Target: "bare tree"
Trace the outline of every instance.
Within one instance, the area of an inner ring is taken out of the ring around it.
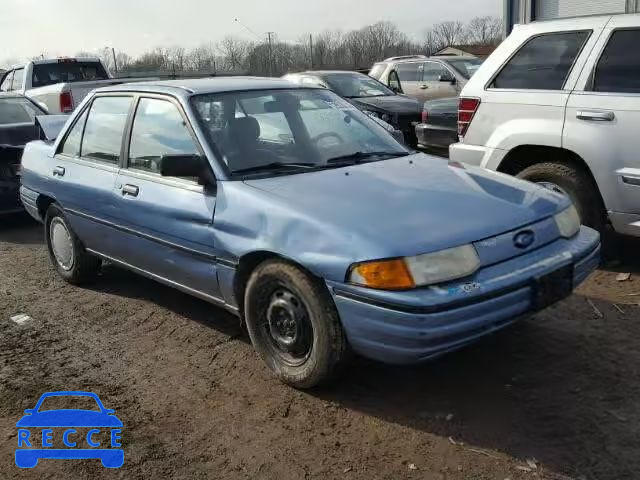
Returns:
[[[218,43],[217,47],[222,59],[225,68],[232,71],[241,70],[245,65],[247,58],[248,52],[251,46],[249,42],[234,36],[226,36],[223,40]]]
[[[487,45],[494,45],[499,43],[502,39],[503,34],[502,30],[503,28],[501,19],[490,16],[486,16],[482,17],[476,17],[471,20],[467,26],[466,31],[467,41],[472,44]]]
[[[466,40],[466,29],[464,24],[459,21],[445,21],[437,24],[433,26],[432,31],[438,45],[441,45],[441,48],[452,45],[463,44]]]

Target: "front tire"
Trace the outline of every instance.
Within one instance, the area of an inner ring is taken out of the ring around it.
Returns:
[[[531,165],[517,174],[518,178],[541,184],[551,189],[568,195],[577,209],[582,223],[603,233],[606,223],[606,217],[605,210],[600,197],[598,188],[590,175],[581,168],[565,162],[547,162]]]
[[[348,344],[335,305],[323,283],[292,264],[278,260],[268,260],[257,267],[248,281],[245,297],[245,310],[246,324],[253,346],[263,360],[281,381],[293,387],[301,389],[311,388],[327,381],[335,374],[339,366],[346,359]]]
[[[72,229],[61,208],[57,204],[53,204],[48,208],[45,220],[45,236],[51,262],[59,275],[70,284],[79,285],[87,282],[96,276],[101,266],[101,261],[87,252],[79,239]]]

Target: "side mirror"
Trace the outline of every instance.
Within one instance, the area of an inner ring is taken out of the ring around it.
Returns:
[[[116,412],[115,411],[114,409],[106,409],[105,408],[104,413],[108,414],[112,414]]]
[[[211,175],[208,174],[206,159],[199,155],[192,155],[173,154],[169,155],[163,155],[160,160],[160,175],[170,177],[197,177],[200,184],[206,184],[211,182]]]
[[[25,409],[24,412],[26,414],[32,414],[34,413],[34,409]]]
[[[438,77],[438,81],[441,82],[445,82],[449,83],[453,85],[456,84],[456,78],[449,74],[443,74]]]

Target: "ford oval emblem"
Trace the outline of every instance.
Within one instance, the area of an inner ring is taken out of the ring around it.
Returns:
[[[513,240],[514,244],[517,248],[524,249],[528,248],[534,243],[535,239],[535,235],[533,231],[529,230],[525,230],[520,232],[515,235]]]

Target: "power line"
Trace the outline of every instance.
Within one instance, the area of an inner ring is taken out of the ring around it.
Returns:
[[[244,28],[247,31],[251,34],[256,38],[260,40],[262,40],[262,37],[257,34],[257,33],[241,22],[238,18],[234,18],[234,21]]]

